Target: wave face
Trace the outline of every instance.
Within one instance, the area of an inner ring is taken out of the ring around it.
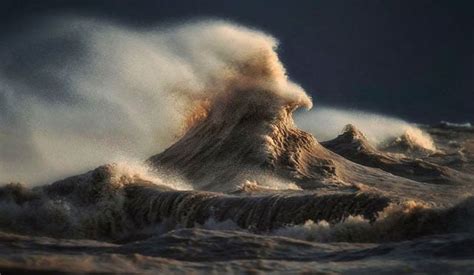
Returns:
[[[417,126],[395,119],[365,113],[319,108],[312,112],[298,114],[295,124],[292,114],[300,108],[311,109],[312,101],[303,89],[289,79],[276,53],[277,39],[259,31],[222,21],[196,21],[139,30],[97,20],[56,18],[42,21],[37,30],[10,36],[7,47],[0,48],[3,63],[0,67],[0,181],[11,183],[0,186],[0,272],[123,272],[148,273],[179,271],[186,273],[278,271],[299,273],[309,270],[355,273],[380,272],[404,273],[409,265],[416,271],[472,271],[474,229],[473,132],[463,127]],[[311,133],[326,141],[320,143]]]

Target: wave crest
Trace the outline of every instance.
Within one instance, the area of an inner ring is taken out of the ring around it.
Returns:
[[[2,139],[0,146],[0,182],[25,181],[37,184],[49,181],[122,158],[143,159],[153,152],[158,152],[167,147],[195,123],[207,115],[206,105],[218,105],[230,98],[249,96],[248,91],[267,91],[269,105],[276,99],[286,104],[311,108],[311,100],[301,87],[289,80],[276,52],[277,40],[262,32],[224,21],[204,20],[140,30],[128,28],[100,20],[83,18],[60,18],[46,19],[35,27],[35,32],[19,33],[9,38],[8,47],[0,47],[0,56],[3,62],[0,68],[0,132]]]

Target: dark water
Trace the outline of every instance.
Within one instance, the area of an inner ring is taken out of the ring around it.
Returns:
[[[71,272],[142,273],[171,272],[176,273],[243,272],[280,272],[301,273],[308,272],[364,274],[370,273],[385,274],[415,273],[470,274],[474,271],[474,200],[463,191],[472,187],[466,178],[459,179],[457,174],[445,181],[418,183],[433,189],[431,200],[419,194],[419,188],[411,187],[411,193],[394,195],[394,190],[407,187],[390,188],[385,191],[383,185],[366,190],[346,186],[314,189],[302,188],[277,190],[250,184],[234,192],[220,193],[204,191],[180,191],[123,173],[117,165],[108,165],[79,176],[66,179],[48,186],[30,189],[18,184],[5,185],[0,192],[1,203],[0,268],[2,274],[21,271],[35,274],[42,271]],[[453,168],[465,177],[472,172],[474,131],[469,129],[439,127],[424,128],[432,136],[442,153],[416,156],[418,160]],[[405,152],[403,165],[413,165],[408,160],[420,152]],[[446,197],[459,197],[447,202],[443,195],[435,196],[438,187],[446,191]],[[386,152],[375,149],[379,155]]]

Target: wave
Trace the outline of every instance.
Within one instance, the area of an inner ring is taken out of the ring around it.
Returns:
[[[0,188],[1,211],[0,228],[5,231],[36,236],[49,236],[59,238],[84,238],[117,242],[127,242],[165,233],[178,228],[205,228],[214,230],[233,229],[263,234],[278,235],[317,241],[374,242],[398,241],[436,234],[474,232],[474,197],[447,208],[429,206],[425,203],[403,200],[399,201],[374,192],[329,192],[325,194],[306,194],[302,193],[247,196],[228,195],[220,193],[197,191],[176,191],[167,186],[124,173],[109,164],[93,171],[39,188],[29,189],[16,183]]]
[[[0,187],[0,230],[16,234],[74,239],[89,239],[140,246],[137,240],[175,239],[184,234],[230,229],[243,235],[257,234],[262,238],[275,235],[324,242],[386,242],[408,240],[429,235],[473,232],[474,208],[472,177],[430,162],[386,152],[392,150],[433,152],[437,150],[431,137],[415,126],[400,120],[367,114],[322,108],[293,120],[293,113],[300,108],[311,108],[312,100],[303,89],[289,79],[276,53],[277,40],[261,32],[221,21],[198,21],[145,30],[137,30],[89,19],[81,19],[63,24],[61,18],[43,25],[32,43],[21,34],[11,38],[12,47],[0,49],[6,65],[0,67],[2,115],[0,121],[2,137],[1,182],[16,178],[36,183],[102,165],[91,171],[33,188],[21,183],[13,183]],[[330,128],[356,122],[335,139],[320,143],[313,135],[296,127],[310,122],[312,132],[332,135]],[[125,161],[103,165],[118,159]],[[146,161],[132,161],[150,156]]]
[[[232,192],[239,186],[243,186],[248,182],[255,182],[261,186],[272,186],[273,179],[293,184],[301,189],[308,190],[335,188],[357,189],[364,185],[397,193],[402,190],[409,194],[414,190],[426,189],[413,195],[419,198],[426,195],[428,187],[403,177],[399,177],[374,168],[357,164],[325,148],[310,134],[297,128],[293,120],[293,112],[301,106],[301,102],[286,100],[276,91],[265,89],[256,89],[244,90],[229,88],[225,95],[208,100],[206,106],[199,109],[200,114],[184,135],[168,148],[162,152],[149,158],[147,162],[150,166],[175,172],[190,181],[197,190]]]
[[[419,129],[409,129],[402,135],[398,137],[391,139],[386,140],[383,144],[379,146],[382,150],[394,152],[411,155],[428,155],[432,154],[439,153],[439,151],[434,144],[433,140],[426,134]]]
[[[207,101],[226,96],[227,90],[267,90],[278,94],[280,99],[307,107],[311,107],[311,100],[298,85],[290,81],[276,54],[277,40],[262,32],[224,21],[204,20],[144,29],[134,29],[97,19],[56,17],[52,19],[37,19],[34,31],[26,31],[11,35],[0,49],[0,56],[3,61],[0,67],[0,155],[0,182],[21,181],[37,184],[50,182],[59,178],[123,158],[132,159],[143,159],[153,152],[159,152],[166,148],[189,127]]]
[[[378,214],[378,218],[372,222],[360,216],[352,216],[348,217],[341,223],[333,224],[323,221],[316,222],[309,220],[303,224],[279,229],[272,233],[276,235],[321,242],[334,242],[381,243],[408,240],[431,235],[454,233],[474,233],[474,224],[472,219],[474,214],[474,197],[471,197],[450,208],[435,208],[412,201],[401,204],[391,205]]]
[[[151,186],[156,189],[162,191],[191,190],[193,188],[180,179],[168,174],[161,176],[155,171],[151,171],[146,167],[131,164],[110,164],[98,168],[87,173],[67,178],[49,185],[31,189],[19,183],[11,183],[0,188],[0,227],[8,231],[34,235],[42,235],[69,238],[105,238],[103,234],[115,237],[125,233],[129,229],[134,227],[128,221],[124,209],[126,201],[125,189],[131,186]]]
[[[472,176],[457,171],[450,168],[446,167],[423,160],[406,156],[407,151],[417,148],[407,139],[406,145],[413,145],[403,150],[399,148],[404,154],[393,154],[385,152],[376,148],[370,144],[364,134],[354,126],[349,124],[344,128],[344,132],[332,140],[327,141],[320,143],[325,147],[334,152],[350,160],[365,166],[377,168],[399,176],[412,179],[421,182],[428,182],[438,184],[469,184],[473,180]],[[383,150],[389,150],[386,146]]]
[[[425,150],[432,152],[436,151],[435,144],[430,136],[414,124],[404,121],[400,119],[384,115],[371,113],[363,111],[347,110],[323,106],[319,106],[310,112],[303,112],[298,114],[295,119],[298,126],[314,135],[320,140],[325,141],[335,138],[347,124],[353,125],[362,131],[373,146],[378,147],[383,147],[389,142],[399,139],[408,139],[413,146]]]
[[[446,121],[442,121],[437,125],[436,125],[437,127],[444,128],[464,129],[469,129],[473,128],[472,124],[468,122],[462,123],[455,123]]]
[[[84,238],[116,241],[122,239],[131,238],[157,226],[170,229],[178,227],[192,227],[212,219],[218,222],[233,221],[241,228],[260,231],[265,231],[288,224],[301,223],[309,219],[318,220],[339,221],[349,215],[361,215],[372,220],[375,213],[383,209],[390,200],[377,194],[366,193],[330,194],[324,195],[284,194],[264,195],[248,197],[198,191],[177,191],[159,181],[152,181],[148,178],[142,178],[139,174],[126,172],[115,165],[107,165],[81,175],[68,178],[40,188],[29,189],[20,184],[11,184],[0,188],[1,213],[0,228],[7,231],[37,236],[49,236],[67,238]]]

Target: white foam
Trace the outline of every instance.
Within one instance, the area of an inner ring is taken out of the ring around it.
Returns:
[[[295,120],[298,126],[314,135],[318,140],[323,141],[329,140],[334,138],[341,133],[342,129],[348,124],[352,124],[364,134],[370,143],[376,146],[381,145],[385,142],[392,140],[405,134],[412,138],[411,140],[421,146],[430,150],[434,148],[434,144],[430,136],[415,125],[397,118],[384,115],[371,113],[362,111],[350,110],[345,110],[321,106],[319,106],[309,112],[301,112],[296,115]]]

